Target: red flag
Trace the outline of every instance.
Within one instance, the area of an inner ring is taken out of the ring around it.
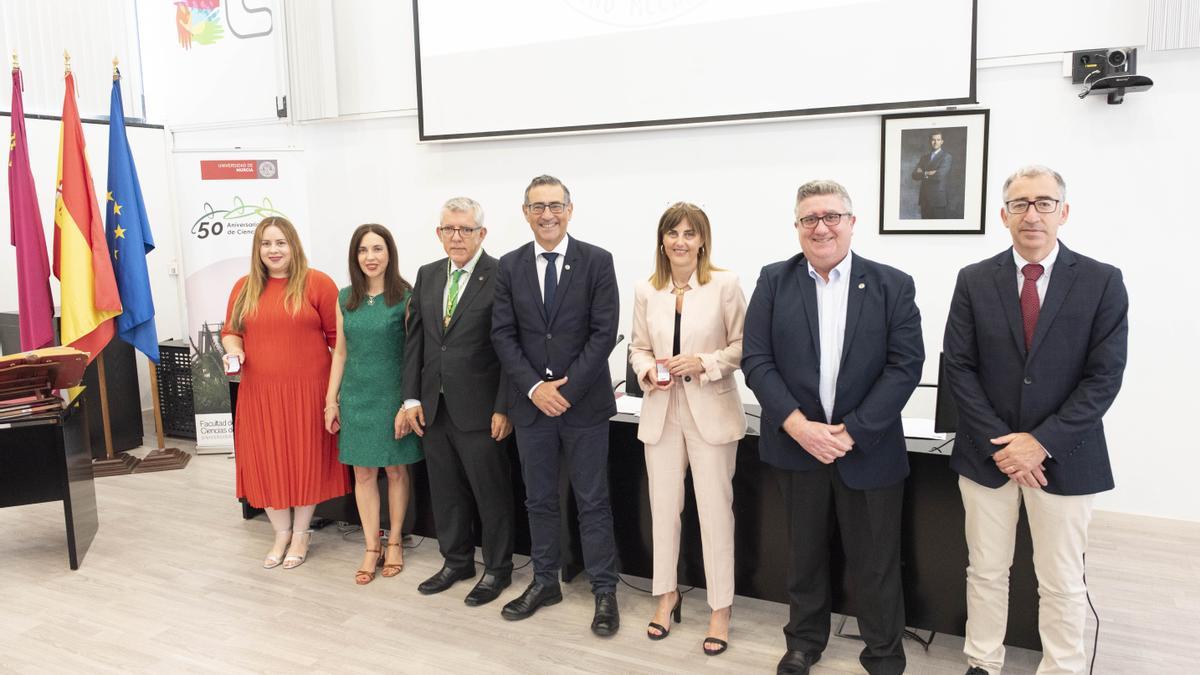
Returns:
[[[122,309],[105,235],[104,219],[100,211],[87,161],[84,138],[75,98],[73,75],[69,71],[66,76],[60,143],[56,205],[53,270],[60,282],[62,316],[60,329],[62,344],[89,352],[89,364],[113,337],[115,330],[113,318],[121,313]]]
[[[12,93],[10,155],[8,164],[11,242],[16,249],[16,260],[19,303],[19,320],[21,351],[28,351],[52,345],[54,338],[52,321],[53,306],[49,282],[50,269],[44,233],[28,156],[28,143],[24,121],[20,69],[14,67],[12,71]]]

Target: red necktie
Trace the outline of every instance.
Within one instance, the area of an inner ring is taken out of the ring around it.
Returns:
[[[1041,264],[1026,264],[1021,270],[1024,280],[1020,295],[1020,302],[1023,321],[1025,344],[1027,351],[1031,348],[1034,333],[1039,313],[1040,303],[1036,282],[1042,276],[1044,269]]]

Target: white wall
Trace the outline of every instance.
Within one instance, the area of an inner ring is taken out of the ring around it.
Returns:
[[[309,252],[314,264],[346,282],[345,249],[352,227],[367,221],[385,222],[399,237],[403,271],[411,278],[418,265],[443,255],[432,231],[440,201],[460,193],[479,199],[488,212],[486,249],[498,255],[531,238],[520,212],[521,191],[532,176],[545,172],[559,176],[571,187],[576,209],[570,233],[613,250],[622,287],[622,332],[628,334],[634,280],[650,272],[656,218],[669,203],[684,198],[701,204],[713,220],[715,260],[739,273],[749,294],[761,266],[799,250],[790,216],[795,188],[806,179],[831,176],[849,186],[859,218],[854,250],[915,275],[928,355],[923,382],[934,382],[942,331],[957,268],[1006,248],[1010,239],[998,218],[1000,182],[1017,166],[1038,161],[1058,168],[1068,181],[1073,216],[1060,235],[1074,249],[1122,267],[1131,296],[1130,360],[1123,392],[1106,418],[1118,488],[1099,497],[1100,508],[1200,521],[1200,501],[1192,494],[1191,475],[1200,469],[1200,443],[1177,430],[1196,404],[1190,384],[1200,378],[1200,367],[1190,351],[1200,340],[1200,321],[1193,310],[1200,286],[1186,259],[1200,243],[1200,235],[1190,224],[1200,138],[1194,120],[1200,97],[1194,74],[1200,66],[1200,51],[1142,54],[1139,69],[1159,82],[1151,92],[1130,95],[1121,107],[1077,98],[1055,63],[980,69],[979,102],[992,110],[986,235],[980,236],[880,236],[877,232],[879,177],[879,117],[865,117],[454,144],[417,144],[415,118],[402,117],[177,134],[178,147],[302,147],[312,196]],[[611,362],[614,374],[623,373],[623,360],[616,354]]]
[[[177,255],[178,241],[170,196],[169,135],[162,129],[127,127],[127,133],[135,160],[156,248],[148,257],[148,265],[156,312],[156,325],[160,339],[182,337],[183,296],[176,278],[168,275],[168,268]],[[26,119],[31,167],[34,178],[49,258],[53,260],[54,209],[60,121]],[[0,311],[17,312],[19,301],[17,292],[15,250],[9,243],[9,191],[3,188],[0,192],[0,231],[3,235],[0,251]],[[97,193],[102,200],[107,180],[108,142],[109,126],[99,124],[83,124],[88,160]],[[142,392],[142,407],[147,409],[151,404],[147,388],[146,359],[139,354],[138,359]],[[56,306],[59,300],[59,285],[57,279],[51,279],[51,290]],[[7,125],[10,119],[4,116],[2,124]]]

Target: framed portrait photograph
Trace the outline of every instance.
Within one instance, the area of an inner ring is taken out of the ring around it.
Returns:
[[[989,110],[973,110],[887,115],[882,117],[881,142],[881,165],[880,234],[984,234]]]

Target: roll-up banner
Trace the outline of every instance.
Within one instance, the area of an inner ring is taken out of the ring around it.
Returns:
[[[228,452],[233,448],[232,421],[228,379],[224,373],[220,332],[224,324],[229,294],[236,281],[248,273],[255,229],[262,218],[281,215],[295,224],[301,237],[306,239],[307,203],[301,150],[276,151],[178,151],[174,154],[182,256],[184,270],[188,334],[191,350],[192,380],[198,451]]]

